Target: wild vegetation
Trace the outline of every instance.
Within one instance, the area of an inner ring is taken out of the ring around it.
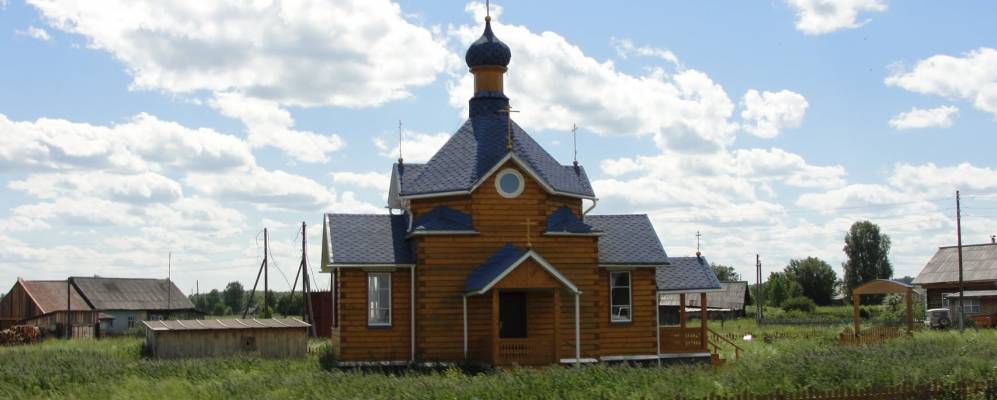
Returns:
[[[320,365],[320,343],[305,359],[285,361],[241,357],[182,361],[154,361],[140,357],[141,340],[130,338],[75,342],[49,341],[40,345],[0,348],[0,393],[11,398],[252,398],[638,398],[700,397],[710,394],[791,392],[812,389],[889,387],[898,384],[941,380],[949,382],[997,377],[997,331],[970,331],[963,335],[953,332],[919,332],[914,337],[866,347],[841,347],[828,340],[815,339],[742,342],[747,350],[741,359],[721,368],[683,365],[655,368],[596,365],[579,368],[515,369],[499,372],[468,374],[456,369],[431,372],[329,371]],[[753,329],[750,321],[736,321],[726,326]],[[790,327],[778,329],[814,329],[810,327]],[[774,327],[761,327],[772,333]],[[827,328],[830,336],[835,328]]]

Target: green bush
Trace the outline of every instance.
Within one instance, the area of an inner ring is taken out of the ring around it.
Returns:
[[[796,311],[807,313],[813,313],[817,307],[814,301],[804,296],[797,296],[783,301],[782,305],[782,309],[787,312]]]
[[[338,359],[337,355],[335,351],[331,345],[325,344],[318,351],[318,360],[320,365],[323,370],[330,371],[337,369],[338,365],[337,361]]]

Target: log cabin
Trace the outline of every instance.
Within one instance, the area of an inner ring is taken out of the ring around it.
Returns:
[[[557,161],[513,120],[509,97],[504,94],[503,79],[512,55],[510,48],[496,37],[486,16],[483,35],[468,48],[465,60],[474,78],[474,92],[469,102],[470,117],[430,160],[424,163],[405,163],[401,156],[392,169],[388,201],[389,215],[327,213],[323,218],[322,271],[331,275],[332,344],[341,366],[471,363],[491,366],[576,364],[599,362],[655,362],[674,360],[714,361],[705,320],[696,327],[687,326],[683,312],[678,326],[659,326],[658,300],[662,295],[699,296],[705,305],[707,292],[720,290],[720,283],[707,264],[672,265],[647,215],[591,215],[597,199],[584,168],[576,162],[566,166]]]
[[[72,337],[94,337],[99,313],[88,304],[74,284],[68,280],[57,281],[29,280],[18,278],[17,282],[0,301],[0,330],[9,328],[16,325],[27,325],[39,327],[45,336],[66,336],[65,328],[68,321],[72,324]]]

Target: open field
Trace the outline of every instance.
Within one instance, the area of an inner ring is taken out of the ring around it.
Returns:
[[[955,381],[997,377],[997,331],[968,331],[964,336],[954,332],[919,332],[913,337],[871,347],[838,347],[825,340],[782,340],[767,344],[757,340],[748,344],[742,360],[718,369],[688,366],[656,368],[618,367],[600,365],[580,368],[517,369],[503,372],[466,375],[455,369],[441,372],[387,374],[322,370],[315,352],[301,360],[285,361],[238,358],[174,361],[151,361],[140,357],[141,340],[132,338],[72,342],[50,341],[34,346],[0,348],[0,394],[14,398],[99,398],[103,399],[148,398],[593,398],[638,398],[701,397],[709,394],[790,392],[811,389],[887,387],[902,383],[921,383],[934,380]]]

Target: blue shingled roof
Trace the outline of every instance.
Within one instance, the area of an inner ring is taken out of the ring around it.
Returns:
[[[415,262],[411,247],[406,238],[407,216],[403,215],[375,214],[326,214],[326,225],[330,254],[326,255],[332,264],[411,264]]]
[[[570,208],[566,207],[561,207],[547,217],[546,224],[546,233],[591,233],[595,232],[591,226],[583,222],[577,218]]]
[[[483,263],[469,273],[465,281],[465,292],[474,292],[482,290],[490,283],[500,276],[528,251],[519,248],[510,243],[507,243]]]
[[[399,194],[403,196],[468,191],[510,153],[507,147],[508,118],[492,110],[508,100],[503,97],[490,98],[488,94],[480,94],[471,102],[480,102],[485,109],[464,124],[426,164],[405,164],[395,170],[401,176]],[[557,192],[585,197],[594,197],[594,192],[583,167],[561,165],[522,129],[513,120],[513,153],[547,185]]]
[[[446,231],[474,231],[471,215],[461,212],[445,206],[439,206],[432,209],[416,219],[413,224],[413,232]]]
[[[720,289],[721,285],[705,257],[700,256],[698,257],[670,257],[669,260],[670,265],[657,267],[655,275],[658,290],[701,290]]]
[[[599,238],[599,263],[604,264],[652,265],[663,265],[668,262],[668,258],[648,217],[642,214],[632,215],[590,215],[585,217],[584,222],[605,233]]]

